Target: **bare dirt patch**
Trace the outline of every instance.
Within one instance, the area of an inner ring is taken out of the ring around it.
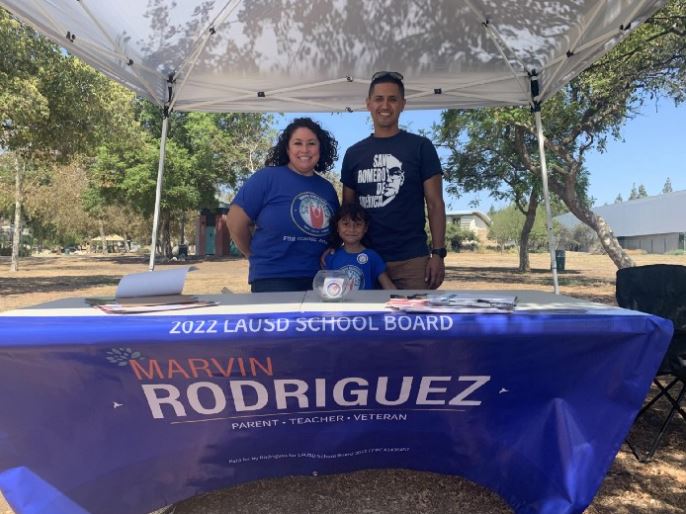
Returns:
[[[21,259],[18,273],[9,273],[9,257],[0,257],[0,311],[13,309],[62,298],[113,295],[119,279],[125,274],[148,271],[148,260],[145,256],[127,255],[71,255],[67,256],[39,256]],[[518,260],[516,254],[482,253],[458,253],[451,253],[446,260],[446,279],[442,289],[532,289],[552,291],[552,279],[549,269],[549,254],[531,254],[532,271],[528,273],[516,272]],[[559,275],[560,293],[610,304],[614,303],[615,266],[607,256],[572,252],[566,252],[566,270]],[[247,275],[247,261],[241,258],[191,259],[183,263],[157,264],[156,269],[160,270],[180,265],[192,265],[195,269],[188,277],[184,292],[190,294],[218,294],[229,291],[236,293],[248,292]],[[632,255],[637,264],[662,263],[686,264],[686,256]]]
[[[175,514],[270,513],[313,512],[342,514],[439,513],[499,514],[511,511],[497,495],[462,478],[399,470],[375,470],[324,477],[290,477],[274,480],[263,480],[199,496],[176,505]],[[626,445],[622,447],[587,514],[674,514],[686,512],[686,423],[677,416],[672,422],[654,461],[646,464],[638,463]],[[0,257],[0,312],[67,297],[103,296],[113,295],[118,281],[123,275],[147,270],[147,258],[139,256],[73,256],[28,257],[20,262],[20,272],[9,273],[9,258]],[[516,254],[478,253],[449,254],[446,263],[446,281],[441,289],[530,289],[553,291],[548,254],[531,255],[532,272],[518,274]],[[566,272],[560,273],[560,289],[562,294],[614,305],[615,266],[607,256],[566,252]],[[243,258],[188,260],[197,269],[189,274],[184,291],[188,294],[248,293],[247,263]],[[635,254],[631,256],[638,264],[665,263],[686,265],[686,256],[668,256]],[[660,422],[655,416],[634,425],[630,438],[644,442]],[[0,514],[13,513],[0,494]],[[161,269],[180,264],[171,263],[156,266]]]

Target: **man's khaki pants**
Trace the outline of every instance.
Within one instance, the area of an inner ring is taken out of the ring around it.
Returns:
[[[425,281],[426,272],[429,256],[424,256],[402,261],[394,261],[386,263],[387,268],[387,272],[389,276],[398,289],[427,289],[427,285]]]

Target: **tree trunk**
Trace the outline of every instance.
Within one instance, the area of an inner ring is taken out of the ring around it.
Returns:
[[[575,216],[582,222],[589,226],[597,233],[601,245],[618,269],[635,266],[634,262],[628,255],[620,245],[611,228],[603,218],[597,215],[579,201],[572,183],[567,187],[562,187],[555,181],[550,182],[551,187]]]
[[[105,233],[104,228],[104,223],[101,217],[98,221],[99,230],[101,241],[103,248],[103,254],[108,254],[109,252]]]
[[[521,231],[518,272],[530,272],[530,262],[528,250],[528,246],[530,234],[536,219],[536,213],[539,201],[538,194],[532,190],[529,201],[528,208],[525,214],[525,221]]]
[[[18,268],[19,250],[20,252],[22,229],[22,218],[21,214],[23,197],[22,192],[22,178],[23,180],[22,168],[23,164],[20,163],[19,158],[15,156],[15,211],[13,233],[13,239],[11,259],[10,272],[17,272]]]
[[[161,224],[162,242],[161,240],[162,250],[163,254],[169,259],[171,259],[173,255],[172,251],[171,238],[171,221],[169,217],[165,216]]]
[[[185,243],[185,228],[186,214],[184,211],[181,216],[180,227],[180,238],[179,245],[184,245]]]

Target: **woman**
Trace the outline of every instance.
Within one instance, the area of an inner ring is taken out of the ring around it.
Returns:
[[[249,260],[249,280],[252,292],[299,291],[311,289],[313,277],[320,268],[320,256],[327,246],[330,220],[339,207],[338,197],[332,184],[315,173],[330,170],[337,158],[337,141],[310,118],[297,118],[287,126],[266,159],[266,167],[254,173],[238,192],[229,210],[228,223],[231,236],[238,248]],[[250,228],[255,225],[254,233]]]

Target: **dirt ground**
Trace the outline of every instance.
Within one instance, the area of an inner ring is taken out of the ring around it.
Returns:
[[[367,513],[372,514],[408,513],[440,514],[475,513],[504,514],[511,511],[498,496],[479,486],[460,478],[401,470],[381,470],[352,473],[326,477],[291,477],[275,480],[264,480],[196,497],[177,505],[173,514],[266,513],[292,513],[309,512],[347,514]],[[686,423],[677,416],[672,422],[655,459],[647,464],[638,463],[626,445],[622,447],[587,514],[673,514],[686,512]],[[20,262],[20,271],[9,273],[9,258],[0,257],[0,312],[66,297],[102,296],[113,295],[118,281],[123,275],[147,270],[147,258],[130,255],[93,256],[69,255],[24,258]],[[532,254],[532,272],[524,274],[516,273],[517,259],[516,254],[474,253],[449,254],[446,263],[446,280],[441,289],[532,289],[552,291],[548,254]],[[560,293],[609,304],[614,304],[614,284],[616,268],[607,256],[567,252],[565,270],[560,276]],[[246,260],[233,258],[196,260],[192,258],[187,262],[158,265],[157,269],[184,264],[192,264],[196,269],[188,275],[184,294],[218,294],[224,292],[248,292]],[[633,441],[645,441],[660,421],[655,417],[647,417],[634,426],[630,435]],[[667,263],[686,265],[686,256],[671,256],[632,254],[636,264]],[[13,514],[0,493],[0,514]]]

